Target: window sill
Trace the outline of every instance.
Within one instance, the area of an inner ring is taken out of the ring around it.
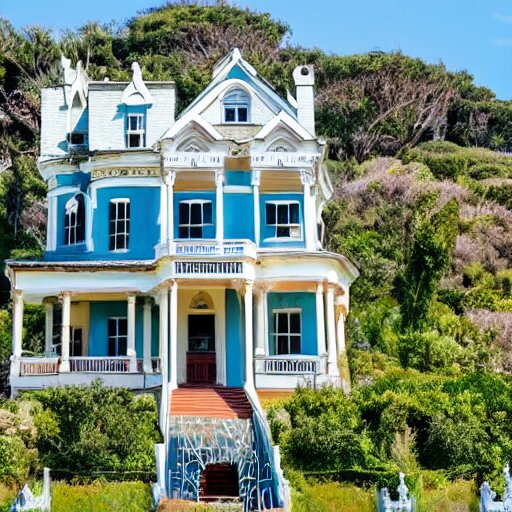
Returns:
[[[116,254],[125,254],[129,252],[129,249],[117,249],[115,250],[109,250],[109,253]]]
[[[269,243],[278,242],[304,242],[304,238],[281,237],[271,237],[273,238],[269,238],[263,239],[263,242],[271,242]]]

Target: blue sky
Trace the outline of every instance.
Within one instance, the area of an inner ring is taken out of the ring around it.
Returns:
[[[489,87],[502,99],[512,99],[512,0],[278,0],[237,0],[238,5],[268,12],[289,24],[293,33],[290,42],[306,47],[318,47],[328,52],[343,54],[359,53],[377,49],[385,51],[399,50],[408,55],[422,58],[429,62],[444,62],[451,71],[465,69],[474,75],[477,84]],[[51,27],[57,31],[67,28],[75,28],[89,20],[122,22],[144,9],[166,3],[161,0],[90,0],[86,2],[63,0],[0,0],[0,15],[6,17],[17,27],[35,24]]]

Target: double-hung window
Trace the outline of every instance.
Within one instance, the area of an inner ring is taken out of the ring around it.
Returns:
[[[70,347],[69,352],[72,357],[82,356],[83,331],[81,327],[76,327],[70,326]]]
[[[85,241],[85,210],[84,197],[82,194],[78,194],[73,197],[66,203],[65,210],[64,235],[64,245],[74,245]]]
[[[249,123],[250,107],[250,98],[248,93],[242,89],[236,89],[226,94],[223,100],[224,110],[224,123]]]
[[[274,355],[297,354],[301,353],[301,309],[288,309],[284,310],[273,310],[273,321]]]
[[[145,147],[145,115],[142,113],[131,113],[127,115],[126,138],[126,148],[138,148]]]
[[[112,317],[108,319],[108,356],[112,357],[121,356],[127,356],[127,317]]]
[[[271,227],[274,229],[273,238],[284,238],[301,239],[301,227],[299,217],[299,202],[271,201],[266,203],[266,225]]]
[[[203,238],[203,233],[204,227],[213,225],[212,210],[212,202],[208,200],[188,200],[179,202],[179,238]]]
[[[109,204],[109,250],[112,251],[128,250],[130,226],[130,199],[112,199]]]

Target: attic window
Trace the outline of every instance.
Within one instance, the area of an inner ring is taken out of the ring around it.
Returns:
[[[71,146],[83,146],[87,144],[86,135],[85,133],[81,132],[72,132],[68,134],[68,145]]]
[[[250,107],[250,98],[247,92],[242,89],[235,89],[228,93],[223,99],[224,113],[224,123],[249,123]]]
[[[129,148],[137,148],[145,146],[145,115],[142,113],[131,113],[127,115],[126,138],[126,146]]]

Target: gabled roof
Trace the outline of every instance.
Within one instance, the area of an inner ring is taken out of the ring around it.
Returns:
[[[209,123],[202,117],[198,114],[182,117],[159,139],[173,139],[188,126],[192,128],[196,127],[210,136],[212,140],[218,141],[223,140],[224,137]]]
[[[227,80],[234,79],[238,79],[250,85],[255,91],[269,106],[273,105],[276,113],[283,110],[293,117],[297,116],[296,109],[287,101],[282,98],[268,82],[258,75],[254,67],[244,60],[238,48],[235,48],[218,62],[214,69],[211,82],[205,89],[183,112],[180,117],[184,117],[198,105],[206,97],[210,97],[213,90],[221,83]]]
[[[142,77],[142,73],[139,65],[137,62],[133,62],[131,68],[133,73],[132,76],[132,80],[123,92],[122,98],[121,102],[127,105],[146,105],[154,103],[152,97]]]
[[[280,111],[278,115],[274,117],[265,125],[261,129],[254,137],[256,139],[264,139],[275,130],[281,127],[285,127],[292,131],[299,139],[306,140],[315,140],[315,138],[304,128],[299,124],[297,120],[284,111]]]

